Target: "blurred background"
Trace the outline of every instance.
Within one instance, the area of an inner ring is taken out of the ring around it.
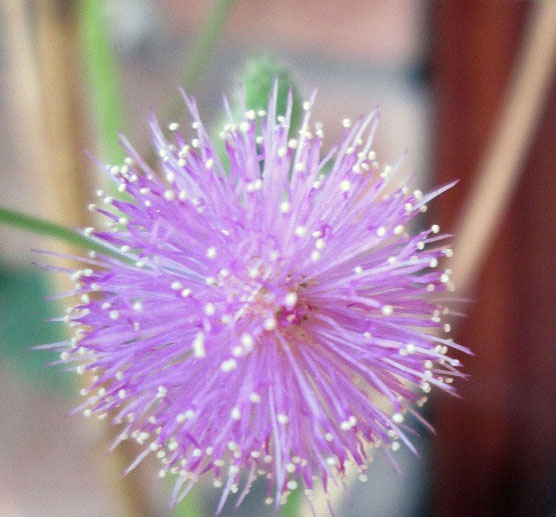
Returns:
[[[1,0],[0,13],[0,205],[75,227],[88,224],[87,205],[102,182],[84,154],[87,149],[108,164],[119,159],[116,130],[121,129],[146,157],[150,151],[146,119],[153,108],[163,123],[186,120],[178,99],[178,86],[190,83],[204,120],[216,125],[221,114],[221,93],[231,94],[258,59],[287,68],[305,99],[318,87],[314,118],[323,121],[330,144],[341,134],[341,119],[361,115],[380,104],[382,118],[375,147],[380,158],[394,160],[408,149],[404,170],[424,189],[460,178],[460,183],[434,203],[422,222],[456,230],[483,165],[501,129],[498,122],[519,68],[539,3],[502,0],[446,0],[439,2],[404,0],[249,0],[206,2],[187,0]],[[493,205],[498,194],[508,199],[482,261],[466,288],[473,300],[454,338],[474,351],[475,357],[462,357],[471,380],[459,383],[461,400],[437,393],[425,411],[438,434],[423,433],[418,439],[419,458],[401,450],[398,459],[405,476],[397,476],[386,462],[375,461],[366,484],[354,483],[348,495],[331,494],[338,516],[450,516],[481,515],[556,516],[556,74],[554,49],[544,63],[546,85],[531,123],[524,151],[515,162],[516,179],[507,191],[494,179],[490,186]],[[46,297],[62,288],[63,280],[40,272],[31,248],[65,251],[62,245],[0,224],[0,516],[76,516],[167,515],[168,486],[156,480],[156,466],[145,462],[122,483],[120,474],[134,451],[124,450],[118,459],[106,458],[106,429],[98,422],[65,415],[77,404],[78,382],[55,367],[45,368],[53,354],[30,351],[30,346],[59,340],[63,329],[45,321],[64,310]],[[230,12],[206,69],[192,77],[190,70],[205,23],[217,3]],[[173,514],[188,516],[213,515],[219,493],[203,482]],[[237,511],[229,504],[223,515],[269,515],[260,490],[254,490]],[[517,105],[535,95],[537,76],[531,76]],[[310,515],[308,508],[295,500],[282,515]],[[526,131],[527,124],[518,117],[514,129],[518,135]],[[474,218],[479,232],[483,205],[478,205]],[[329,514],[327,508],[317,502],[317,516]],[[507,157],[516,149],[509,139]]]

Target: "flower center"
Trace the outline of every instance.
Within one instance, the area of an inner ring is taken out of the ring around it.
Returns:
[[[307,286],[301,280],[295,281],[293,273],[285,275],[279,269],[278,264],[265,265],[260,261],[253,261],[247,269],[245,275],[228,274],[218,285],[224,290],[228,308],[226,317],[221,321],[226,324],[232,323],[232,318],[235,326],[250,334],[257,334],[262,331],[271,331],[299,326],[308,320],[310,312],[315,309],[307,302],[305,294]]]

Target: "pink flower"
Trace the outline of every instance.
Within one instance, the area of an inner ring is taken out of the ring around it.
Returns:
[[[377,112],[353,122],[344,120],[344,138],[323,158],[321,125],[310,123],[310,100],[297,139],[288,139],[291,102],[286,117],[275,117],[276,92],[265,112],[246,111],[241,121],[230,121],[222,133],[229,166],[223,167],[191,100],[184,96],[194,119],[195,138],[188,142],[175,124],[171,124],[169,140],[152,119],[153,140],[160,157],[160,175],[151,170],[124,139],[122,144],[129,156],[123,166],[108,168],[121,192],[128,192],[131,202],[107,198],[90,208],[108,218],[109,232],[85,231],[126,258],[124,262],[108,256],[90,256],[88,268],[73,273],[81,299],[68,321],[77,328],[71,343],[62,344],[62,359],[73,364],[79,372],[90,371],[95,375],[81,410],[124,424],[119,441],[132,437],[146,448],[132,467],[149,453],[162,460],[161,477],[169,472],[178,476],[173,501],[179,501],[203,474],[213,474],[215,487],[223,487],[221,504],[244,483],[240,501],[258,476],[268,478],[268,503],[284,501],[289,493],[302,485],[309,496],[318,478],[326,486],[329,479],[343,476],[347,462],[356,463],[364,477],[367,459],[380,444],[388,454],[402,443],[411,448],[404,419],[434,386],[450,392],[459,362],[447,355],[454,341],[433,335],[445,314],[440,294],[450,288],[449,272],[437,269],[439,258],[452,254],[436,226],[412,235],[412,221],[443,188],[425,195],[395,181],[396,167],[380,167],[371,146],[378,119]]]

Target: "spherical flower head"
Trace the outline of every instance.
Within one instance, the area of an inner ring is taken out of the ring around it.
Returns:
[[[388,455],[403,443],[412,449],[404,419],[434,386],[450,392],[460,363],[447,355],[448,350],[458,346],[448,337],[441,292],[451,289],[450,270],[439,270],[439,259],[452,254],[437,226],[412,234],[412,221],[444,187],[426,196],[395,179],[398,166],[380,166],[371,145],[379,117],[376,111],[356,121],[343,120],[344,137],[327,155],[322,154],[323,128],[309,119],[313,99],[305,103],[301,128],[294,139],[290,134],[291,101],[285,116],[276,116],[276,89],[266,111],[246,111],[240,121],[231,119],[220,135],[225,144],[227,164],[224,168],[204,128],[194,102],[183,95],[193,117],[194,138],[188,141],[176,123],[163,132],[153,118],[150,125],[161,166],[156,174],[123,138],[127,158],[124,165],[105,167],[121,191],[132,200],[123,202],[98,191],[101,201],[90,208],[108,218],[108,231],[88,229],[84,232],[120,254],[120,258],[91,253],[86,268],[73,273],[80,302],[65,319],[76,329],[72,342],[63,345],[62,358],[80,373],[91,371],[92,381],[80,410],[124,424],[119,439],[133,438],[145,447],[136,464],[149,453],[162,460],[160,475],[176,474],[174,501],[180,500],[203,474],[212,474],[215,486],[224,488],[219,511],[229,494],[241,489],[240,502],[258,477],[268,478],[267,504],[280,504],[298,487],[310,495],[315,484],[344,476],[347,463],[356,464],[364,480],[367,460],[380,444]]]

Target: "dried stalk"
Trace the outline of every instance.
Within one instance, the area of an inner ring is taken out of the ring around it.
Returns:
[[[505,98],[493,138],[485,156],[479,166],[475,184],[471,190],[467,202],[460,215],[455,233],[456,239],[454,244],[455,256],[452,263],[453,279],[459,293],[467,293],[471,290],[481,264],[489,248],[489,244],[500,223],[518,182],[524,161],[533,139],[544,107],[547,101],[556,63],[556,2],[545,1],[534,4],[521,48]]]
[[[47,145],[43,147],[43,165],[37,172],[37,178],[45,204],[44,211],[47,219],[73,226],[86,226],[89,222],[89,214],[85,209],[90,190],[87,182],[90,165],[84,156],[85,142],[85,109],[83,102],[82,68],[80,62],[76,15],[76,2],[68,0],[39,0],[35,5],[36,39],[42,95],[41,104],[43,115],[42,127]],[[123,515],[145,517],[154,514],[147,492],[137,473],[122,478],[123,471],[135,458],[138,452],[132,443],[125,442],[110,456],[99,460],[99,468],[103,469],[104,483],[117,493],[120,504],[119,512]],[[99,422],[94,428],[98,451],[106,451],[114,439],[118,429]]]

